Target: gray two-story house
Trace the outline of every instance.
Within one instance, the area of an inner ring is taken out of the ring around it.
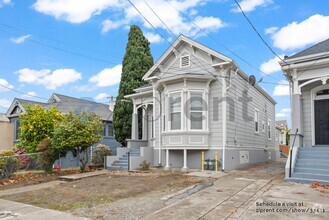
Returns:
[[[247,74],[243,72],[233,60],[181,34],[144,76],[143,78],[148,84],[136,89],[134,93],[124,97],[131,100],[134,106],[134,112],[132,118],[132,138],[128,142],[128,148],[118,153],[118,157],[108,160],[108,167],[115,160],[123,160],[125,154],[131,149],[129,169],[138,168],[140,160],[146,160],[155,166],[163,166],[167,169],[174,168],[181,168],[185,171],[189,168],[202,169],[202,151],[205,159],[213,160],[218,155],[222,170],[228,170],[274,159],[278,156],[279,151],[275,146],[275,101],[259,86],[250,84]],[[142,139],[138,138],[138,123],[142,123]],[[138,109],[142,109],[143,115],[142,121],[138,121]]]

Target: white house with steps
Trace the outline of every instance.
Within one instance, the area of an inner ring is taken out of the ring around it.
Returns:
[[[280,64],[290,84],[292,113],[292,129],[290,133],[290,146],[293,147],[292,159],[291,163],[289,156],[286,166],[286,178],[293,181],[304,182],[321,181],[319,182],[329,183],[329,86],[328,82],[329,76],[329,39],[328,39],[289,57],[286,57]]]
[[[275,101],[259,85],[251,86],[248,77],[233,60],[191,39],[181,35],[175,41],[164,53],[149,71],[142,77],[148,84],[136,89],[134,93],[124,97],[133,101],[134,109],[132,120],[132,135],[127,148],[119,149],[117,157],[108,157],[107,163],[109,168],[119,167],[132,169],[139,168],[139,163],[144,160],[148,161],[154,166],[162,166],[166,169],[177,168],[184,170],[202,168],[202,151],[206,159],[213,160],[218,152],[221,170],[229,170],[275,159],[279,156],[279,150],[275,144]],[[138,123],[142,123],[142,138],[138,139]],[[138,109],[142,109],[143,119],[138,121]],[[127,159],[128,152],[132,150],[134,155]]]

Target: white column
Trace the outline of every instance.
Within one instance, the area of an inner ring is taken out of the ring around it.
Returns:
[[[143,107],[143,111],[142,126],[142,140],[147,140],[148,138],[148,134],[147,136],[148,130],[148,119],[147,108],[144,109]]]
[[[182,170],[183,171],[187,171],[188,170],[187,163],[187,151],[188,150],[184,149],[184,154],[183,158],[184,156],[183,161],[184,159],[184,164]]]
[[[169,151],[170,150],[166,149],[166,165],[164,169],[167,170],[171,169],[170,168],[169,159]]]
[[[132,122],[131,137],[132,140],[138,140],[138,120],[137,107],[134,103],[134,111],[132,115]]]

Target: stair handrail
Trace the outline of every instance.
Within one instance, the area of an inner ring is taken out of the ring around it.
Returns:
[[[290,149],[290,159],[289,174],[289,179],[291,176],[292,162],[292,157],[293,149],[295,142],[296,137],[298,132],[298,128],[297,127],[294,138],[293,143]]]

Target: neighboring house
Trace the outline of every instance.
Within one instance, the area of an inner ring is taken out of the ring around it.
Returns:
[[[121,146],[115,139],[112,124],[112,120],[113,102],[109,105],[95,102],[87,100],[71,97],[64,95],[54,93],[47,102],[39,102],[21,99],[15,98],[13,101],[6,114],[13,126],[13,144],[16,144],[18,142],[20,121],[19,120],[19,115],[25,112],[25,108],[30,105],[39,105],[46,108],[56,107],[61,113],[66,114],[70,112],[79,112],[83,111],[89,113],[93,112],[97,115],[103,120],[104,124],[104,137],[99,143],[109,146],[114,154],[116,153],[116,148]],[[68,164],[77,164],[75,159],[74,162],[68,162]],[[72,156],[67,156],[70,161],[72,161]]]
[[[14,146],[13,141],[13,126],[10,122],[9,120],[4,114],[0,113],[0,152],[10,150],[12,150]]]
[[[287,145],[287,143],[286,136],[288,132],[288,128],[287,121],[285,120],[280,120],[282,121],[277,121],[275,122],[276,126],[276,128],[281,132],[278,132],[277,139],[278,143],[280,144],[278,145]]]
[[[328,82],[329,76],[329,39],[328,39],[289,57],[285,57],[284,61],[279,62],[283,71],[289,81],[291,94],[292,118],[292,129],[290,135],[290,145],[294,147],[292,157],[292,176],[291,180],[310,182],[314,180],[325,181],[329,182],[329,86]],[[289,178],[289,170],[290,162],[288,159],[286,167],[286,177]]]
[[[134,110],[132,121],[132,138],[128,141],[128,148],[118,154],[116,158],[107,158],[108,167],[119,167],[127,169],[124,165],[127,160],[125,154],[131,150],[130,169],[138,168],[140,161],[145,159],[155,166],[160,165],[166,168],[181,168],[185,171],[189,168],[201,169],[202,151],[205,155],[205,159],[214,159],[217,152],[221,162],[221,170],[228,170],[266,161],[276,159],[279,150],[275,148],[275,101],[258,85],[253,86],[249,84],[248,77],[237,65],[233,60],[191,39],[181,35],[175,41],[144,76],[143,80],[149,84],[136,89],[134,93],[124,97],[133,101]],[[142,139],[138,139],[138,123],[142,123]],[[143,111],[143,121],[138,121],[138,109]],[[112,163],[116,160],[121,163]]]
[[[287,134],[289,130],[288,128],[287,121],[285,120],[279,120],[281,121],[276,121],[276,140],[277,146],[282,154],[285,156],[287,156],[289,153],[289,148],[287,144]]]

